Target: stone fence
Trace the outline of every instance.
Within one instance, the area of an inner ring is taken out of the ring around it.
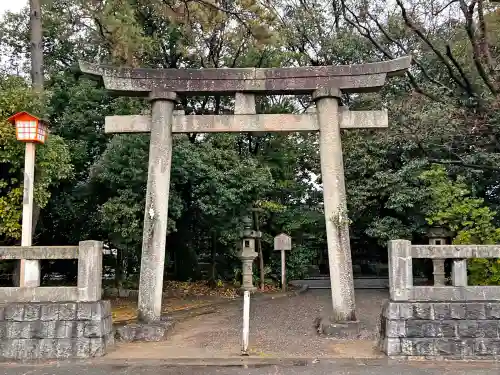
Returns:
[[[14,260],[18,259],[43,260],[78,259],[78,279],[76,287],[0,287],[0,303],[19,302],[51,302],[72,301],[91,302],[100,300],[102,293],[102,256],[103,246],[102,242],[96,241],[84,241],[79,243],[79,246],[43,246],[39,247],[35,246],[25,247],[0,247],[0,260]]]
[[[102,288],[102,257],[103,243],[96,241],[85,241],[76,246],[48,247],[0,247],[0,260],[9,260],[22,259],[37,260],[78,259],[78,279],[76,287],[0,287],[0,360],[39,360],[95,357],[104,355],[114,344],[110,302],[101,300]]]
[[[500,246],[494,245],[412,245],[410,241],[396,240],[389,243],[389,266],[390,300],[384,305],[381,320],[381,344],[383,352],[393,357],[434,357],[488,359],[500,357],[500,286],[468,286],[467,281],[467,258],[500,258]],[[412,258],[443,259],[453,259],[451,286],[413,286]]]

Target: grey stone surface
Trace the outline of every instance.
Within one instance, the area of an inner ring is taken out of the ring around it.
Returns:
[[[429,301],[500,301],[500,286],[468,286],[462,287],[440,286],[415,286],[408,290],[407,298],[400,297],[393,300]]]
[[[138,305],[139,319],[145,322],[154,322],[160,319],[161,309],[165,253],[167,229],[171,161],[172,153],[172,132],[171,132],[173,113],[175,102],[175,95],[167,94],[164,99],[151,98],[152,102],[152,114],[147,187],[142,246],[141,264]]]
[[[0,360],[62,359],[71,358],[86,358],[98,355],[103,355],[114,343],[112,328],[111,307],[109,301],[95,301],[97,302],[37,303],[17,303],[0,306],[5,313],[0,322]]]
[[[433,265],[434,286],[444,286],[445,284],[445,260],[443,259],[432,259]]]
[[[500,258],[500,245],[412,245],[412,258],[447,259],[455,259],[478,258]]]
[[[320,127],[320,134],[319,138],[321,173],[323,182],[324,206],[330,276],[331,280],[331,289],[333,312],[332,318],[336,321],[355,321],[355,300],[349,232],[345,180],[340,130],[338,118],[340,90],[318,90],[312,95],[316,103],[318,120]]]
[[[239,115],[255,115],[256,111],[256,106],[255,95],[252,93],[235,92],[235,103],[234,114]]]
[[[255,292],[257,288],[253,284],[253,262],[258,255],[258,254],[255,250],[255,239],[261,237],[261,233],[257,231],[252,230],[252,220],[247,217],[243,221],[244,228],[241,234],[240,244],[241,250],[237,255],[242,263],[242,280],[241,291]]]
[[[433,266],[434,286],[445,286],[445,259],[432,259]],[[429,229],[428,233],[429,241],[429,245],[445,245],[447,240],[443,229],[438,227],[434,227]]]
[[[339,322],[333,321],[329,318],[320,319],[316,327],[319,334],[330,336],[341,339],[345,338],[354,339],[360,337],[361,332],[360,321],[355,321]]]
[[[500,355],[500,321],[496,317],[500,308],[500,302],[495,303],[489,302],[449,302],[422,303],[414,302],[387,302],[383,307],[381,326],[381,347],[388,356],[428,356],[458,358],[491,358]]]
[[[133,342],[138,341],[153,342],[165,340],[167,334],[174,326],[174,321],[161,321],[154,323],[139,323],[129,324],[116,328],[115,338],[121,342]]]
[[[198,132],[202,133],[223,132],[300,132],[320,131],[316,113],[307,113],[305,114],[262,114],[250,115],[246,114],[232,115],[178,115],[173,117],[172,133],[189,133]],[[388,116],[387,111],[359,111],[339,110],[339,123],[341,129],[368,128],[388,128]],[[149,133],[151,129],[151,117],[146,115],[129,115],[127,116],[107,116],[105,120],[105,133]]]
[[[50,259],[54,260],[59,259],[78,259],[78,246],[7,246],[9,247],[0,246],[0,260],[25,259]]]
[[[351,92],[377,91],[384,85],[387,76],[401,75],[410,67],[411,57],[403,57],[398,59],[381,62],[356,65],[312,67],[274,68],[190,69],[143,69],[117,68],[110,66],[80,62],[80,68],[82,72],[103,80],[106,88],[109,90],[128,95],[145,95],[160,86],[165,90],[179,93],[202,94],[248,92],[264,92],[268,94],[295,94],[310,93],[322,87],[334,87]]]
[[[389,285],[391,300],[397,301],[400,300],[409,300],[409,293],[411,292],[413,283],[412,262],[412,249],[410,241],[402,240],[389,241],[388,251],[389,249]]]
[[[79,243],[78,272],[78,293],[79,291],[78,301],[97,301],[101,299],[102,293],[102,261],[103,243],[98,241],[84,241]]]
[[[0,247],[0,259],[73,259],[78,258],[78,287],[41,287],[37,286],[31,287],[0,287],[0,303],[23,302],[52,302],[75,301],[98,301],[102,295],[102,242],[94,241],[82,241],[77,248],[73,246],[55,247]],[[36,314],[31,317],[32,321],[38,319],[37,315],[41,311],[29,312],[27,314]],[[26,319],[30,319],[28,315]]]
[[[393,320],[400,319],[427,320],[492,320],[497,319],[500,314],[500,302],[408,302],[386,302],[383,307],[383,317]]]
[[[467,260],[465,259],[458,259],[460,260],[455,260],[453,261],[452,270],[452,285],[457,287],[462,286],[462,287],[468,285],[467,274]]]
[[[49,302],[66,301],[77,300],[79,295],[77,287],[4,287],[0,287],[0,303],[19,302]]]
[[[358,277],[354,276],[354,289],[389,289],[389,277]],[[291,280],[289,283],[296,286],[308,285],[310,289],[330,289],[331,282],[329,276],[321,276],[319,277],[313,277],[302,280]],[[414,281],[415,283],[424,284],[428,283],[428,279],[424,278],[415,278]]]

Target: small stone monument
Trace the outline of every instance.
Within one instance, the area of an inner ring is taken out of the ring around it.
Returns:
[[[281,233],[274,238],[274,251],[281,251],[281,281],[282,289],[285,290],[287,285],[286,278],[286,273],[285,252],[291,250],[292,244],[291,237],[284,233]]]
[[[244,228],[241,234],[241,252],[237,255],[242,262],[242,282],[241,291],[255,292],[257,288],[253,284],[253,261],[259,255],[255,250],[255,239],[261,237],[261,232],[252,229],[252,219],[246,216],[243,221]]]

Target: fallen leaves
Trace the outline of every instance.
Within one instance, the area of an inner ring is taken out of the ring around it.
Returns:
[[[164,292],[167,296],[176,297],[190,297],[209,296],[225,298],[236,298],[238,295],[238,290],[234,285],[227,283],[222,283],[217,287],[212,287],[208,281],[191,282],[169,281],[164,282]]]
[[[199,308],[216,304],[231,299],[237,298],[239,289],[230,283],[218,283],[218,287],[212,287],[208,281],[191,282],[166,281],[164,284],[164,299],[162,305],[162,313],[168,313]],[[137,300],[129,298],[111,298],[113,323],[123,324],[135,321],[137,318]],[[266,285],[264,289],[264,293],[271,293],[280,290],[272,285]]]

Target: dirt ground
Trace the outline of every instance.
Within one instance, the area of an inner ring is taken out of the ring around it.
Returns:
[[[207,281],[191,282],[166,281],[164,285],[164,298],[162,302],[162,313],[165,314],[175,313],[219,304],[231,301],[237,299],[239,295],[239,288],[231,283],[223,283],[216,287],[210,286]],[[114,297],[107,297],[111,301],[113,320],[114,324],[123,324],[136,321],[137,317],[137,293],[134,297],[128,297],[124,298]],[[264,292],[258,294],[272,294],[282,292],[279,288],[274,285],[267,285],[266,283]]]
[[[331,304],[329,290],[312,290],[298,296],[255,302],[251,304],[250,337],[250,354],[254,356],[267,357],[299,357],[374,358],[383,356],[375,348],[378,331],[378,323],[383,301],[389,297],[386,290],[359,290],[356,294],[357,314],[362,326],[361,338],[354,340],[338,340],[318,336],[313,326],[316,317],[329,315]],[[116,350],[109,354],[107,358],[210,358],[240,356],[241,345],[242,305],[237,302],[220,306],[216,313],[195,317],[176,324],[167,341],[155,343],[138,343],[120,344]]]

